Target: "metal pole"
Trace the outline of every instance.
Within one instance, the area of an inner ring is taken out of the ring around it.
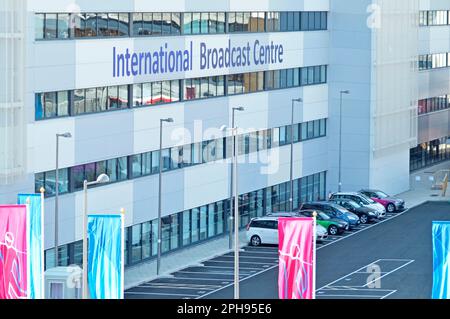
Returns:
[[[56,162],[55,183],[55,213],[54,217],[55,221],[55,226],[54,230],[55,234],[54,236],[55,242],[55,267],[58,267],[59,263],[58,244],[58,221],[59,223],[58,216],[58,211],[59,189],[59,134],[56,134]]]
[[[232,162],[231,167],[231,178],[230,189],[229,210],[229,249],[231,250],[233,246],[233,196],[234,192],[233,185],[234,178],[233,175],[234,169],[234,165]],[[234,151],[236,140],[235,142],[234,132],[232,135],[232,147],[231,151],[232,155],[232,160],[234,157]],[[234,129],[235,121],[235,110],[233,107],[232,112],[232,129]]]
[[[237,180],[237,157],[238,151],[237,149],[238,143],[234,143],[234,154],[233,158],[234,172],[233,186],[234,190],[234,224],[235,231],[234,266],[234,298],[239,300],[239,210],[238,203]],[[233,128],[233,136],[237,135],[236,134],[235,130],[237,129]]]
[[[161,196],[162,168],[162,129],[163,121],[161,118],[160,123],[160,134],[159,155],[159,174],[158,195],[158,231],[157,252],[157,275],[160,275],[161,253],[161,249],[162,241],[161,239],[162,235],[161,214],[162,216],[161,209]]]
[[[292,100],[291,115],[290,137],[290,183],[289,204],[289,211],[292,212],[293,210],[293,132],[294,112],[294,106],[295,100]]]
[[[121,233],[122,231],[121,239],[121,243],[122,247],[121,252],[121,289],[120,298],[124,300],[124,268],[125,260],[124,256],[125,244],[125,210],[123,207],[121,210]]]
[[[314,212],[313,215],[313,232],[314,236],[313,247],[313,285],[312,290],[313,288],[312,295],[312,299],[316,299],[316,237],[317,217],[317,212]]]
[[[340,98],[339,117],[339,156],[338,181],[338,192],[341,192],[342,181],[341,178],[341,172],[342,148],[342,99],[343,93],[341,90],[340,94]]]
[[[83,283],[82,288],[83,294],[82,292],[83,299],[88,299],[88,281],[87,277],[88,271],[88,263],[87,240],[87,192],[88,184],[87,180],[84,180],[83,186],[84,198],[83,221]]]
[[[44,194],[45,192],[45,188],[41,186],[40,190],[41,196],[41,249],[42,247],[41,256],[41,261],[40,259],[42,273],[41,276],[41,299],[45,299],[45,252],[44,254],[45,247],[44,245],[45,241],[44,234],[45,236],[44,229],[44,222],[45,214],[44,216],[45,209],[44,211],[45,198]]]

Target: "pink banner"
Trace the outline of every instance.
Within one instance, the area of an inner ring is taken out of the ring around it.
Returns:
[[[14,205],[12,206],[0,206],[0,299],[18,299],[27,298],[27,258],[26,217],[27,211],[25,205]]]
[[[278,280],[279,294],[279,299],[312,299],[315,297],[314,290],[314,278],[315,274],[314,255],[314,222],[313,218],[280,218],[278,222],[279,238],[279,276]]]

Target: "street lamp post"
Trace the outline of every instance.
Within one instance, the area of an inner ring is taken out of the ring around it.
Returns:
[[[84,179],[83,185],[84,199],[83,222],[83,278],[82,293],[83,299],[88,299],[88,281],[87,277],[88,273],[88,259],[87,236],[88,211],[87,200],[87,192],[88,186],[99,184],[107,183],[110,181],[109,176],[105,174],[100,174],[96,180],[97,181],[89,182]]]
[[[66,138],[70,138],[72,137],[71,133],[67,132],[66,133],[60,134],[56,134],[56,158],[55,181],[55,210],[54,214],[55,224],[54,232],[55,232],[54,238],[55,240],[55,267],[58,267],[59,263],[58,244],[58,226],[59,222],[58,217],[59,217],[58,210],[59,204],[58,206],[59,194],[59,138],[61,137]]]
[[[293,210],[293,148],[294,140],[293,136],[294,116],[294,108],[295,102],[301,103],[304,101],[300,98],[296,99],[292,99],[291,114],[290,138],[290,187],[289,204],[290,212],[294,211]]]
[[[338,192],[341,192],[342,184],[342,156],[342,110],[343,98],[343,94],[350,94],[350,90],[342,90],[344,91],[340,91],[340,98],[339,119],[339,158],[338,179]]]
[[[170,118],[160,119],[160,133],[159,156],[159,175],[158,198],[158,230],[157,253],[157,270],[156,272],[159,277],[160,271],[161,262],[162,234],[162,227],[161,223],[162,209],[161,203],[162,181],[162,146],[163,142],[162,135],[163,122],[172,123],[174,119]]]
[[[233,235],[233,212],[232,214],[233,206],[233,198],[234,190],[233,192],[234,170],[234,166],[232,163],[231,168],[231,174],[230,189],[229,210],[229,247],[230,251],[232,249]],[[235,127],[235,111],[244,111],[244,107],[233,107],[232,110],[232,125],[231,127],[233,131]],[[232,134],[232,158],[234,159],[235,154],[235,150],[236,138],[234,134]]]

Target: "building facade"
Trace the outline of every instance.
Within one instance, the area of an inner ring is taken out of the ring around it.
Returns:
[[[157,251],[160,119],[172,118],[174,123],[162,123],[162,253],[169,253],[228,233],[232,143],[229,131],[220,129],[225,125],[231,128],[233,111],[238,129],[238,185],[241,226],[245,226],[252,217],[289,209],[290,143],[293,139],[293,205],[296,209],[302,202],[326,198],[328,192],[337,190],[339,165],[339,139],[342,146],[342,189],[351,191],[366,187],[381,188],[394,194],[409,189],[409,171],[450,157],[447,147],[449,87],[446,75],[449,70],[450,50],[442,40],[450,30],[447,1],[318,0],[234,1],[169,0],[164,3],[133,0],[95,1],[43,0],[39,1],[7,0],[0,9],[8,22],[0,24],[0,57],[5,60],[0,99],[0,203],[13,203],[17,193],[46,190],[45,231],[46,267],[54,267],[55,143],[57,134],[69,132],[73,138],[59,140],[59,259],[61,265],[81,263],[83,180],[93,181],[101,172],[110,176],[110,183],[89,189],[89,212],[109,212],[126,211],[126,264],[133,265],[155,257]],[[293,133],[291,137],[291,108],[294,104]],[[243,111],[232,110],[243,106]]]

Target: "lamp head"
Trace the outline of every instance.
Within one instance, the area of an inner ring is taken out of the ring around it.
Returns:
[[[339,92],[342,94],[350,94],[350,91],[348,90],[344,90]]]
[[[165,119],[161,119],[161,121],[169,123],[173,123],[174,122],[173,118],[167,118]]]
[[[301,98],[296,98],[298,99],[293,99],[292,101],[301,103],[302,101],[303,103],[303,99]]]
[[[102,175],[99,175],[96,181],[98,184],[107,183],[111,180],[110,179],[109,176],[105,174],[100,174]]]
[[[228,128],[226,125],[222,125],[220,128],[221,131],[225,132]]]
[[[240,111],[244,111],[244,108],[242,107],[236,107],[234,108],[233,109],[233,110]]]
[[[68,132],[61,134],[57,134],[57,136],[67,138],[71,138],[72,136],[70,132]]]

